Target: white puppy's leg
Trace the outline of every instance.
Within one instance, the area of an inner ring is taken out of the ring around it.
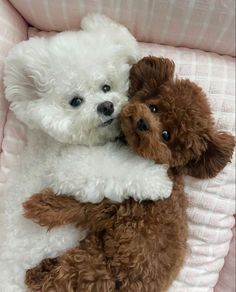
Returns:
[[[99,202],[105,197],[118,202],[122,201],[128,197],[132,197],[137,200],[142,200],[149,199],[154,200],[166,198],[170,196],[172,189],[172,182],[167,174],[168,166],[164,165],[158,165],[153,161],[145,159],[135,154],[125,146],[114,143],[109,143],[103,146],[85,147],[72,147],[62,154],[60,159],[57,160],[51,175],[51,187],[55,193],[62,194],[73,195],[77,199],[84,202]]]

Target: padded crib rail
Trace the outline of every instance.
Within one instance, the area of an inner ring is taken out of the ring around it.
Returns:
[[[148,42],[199,49],[228,55],[235,56],[235,0],[213,0],[209,1],[197,0],[193,1],[185,0],[174,0],[170,1],[164,0],[117,0],[113,1],[99,0],[68,0],[49,1],[35,0],[31,1],[27,0],[9,0],[13,4],[29,23],[39,29],[48,31],[53,30],[59,31],[79,28],[81,18],[87,14],[93,12],[106,14],[115,20],[127,26],[139,41]]]

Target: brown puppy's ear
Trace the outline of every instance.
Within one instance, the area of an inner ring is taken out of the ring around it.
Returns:
[[[174,75],[175,66],[174,62],[166,58],[159,58],[152,56],[148,56],[150,57],[145,57],[140,60],[137,64],[133,65],[130,71],[130,78],[129,97],[133,97],[137,91],[141,90],[144,86],[148,86],[151,90],[156,89],[164,83],[168,81],[173,79]]]
[[[235,140],[233,136],[224,132],[217,132],[212,135],[213,136],[209,139],[207,148],[205,152],[196,160],[191,160],[186,166],[184,172],[189,175],[194,177],[203,179],[215,177],[226,165],[227,163],[231,161],[235,145]]]

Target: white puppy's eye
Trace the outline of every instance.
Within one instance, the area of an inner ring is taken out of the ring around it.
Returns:
[[[69,102],[72,107],[77,107],[81,105],[83,101],[83,98],[82,98],[78,96],[74,96],[70,101],[71,102]]]
[[[111,90],[111,86],[106,84],[102,86],[102,91],[105,93],[110,91]]]

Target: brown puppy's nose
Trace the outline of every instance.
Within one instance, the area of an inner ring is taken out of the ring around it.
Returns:
[[[141,131],[147,131],[149,128],[148,124],[142,119],[140,119],[137,123],[137,129]]]
[[[109,101],[104,101],[106,102],[100,103],[97,107],[97,111],[102,114],[106,116],[108,116],[112,115],[112,114],[114,111],[114,107],[113,103]]]

